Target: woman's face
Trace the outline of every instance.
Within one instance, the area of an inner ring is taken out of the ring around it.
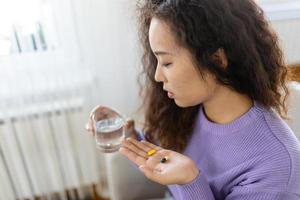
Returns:
[[[153,18],[150,25],[149,34],[149,40],[151,48],[156,57],[158,62],[155,74],[155,81],[163,83],[163,88],[168,96],[173,99],[178,106],[185,107],[195,106],[211,99],[218,87],[218,85],[212,75],[208,73],[203,73],[205,79],[203,79],[195,63],[192,54],[187,49],[182,47],[177,44],[175,37],[172,33],[170,27],[163,21],[156,18]]]

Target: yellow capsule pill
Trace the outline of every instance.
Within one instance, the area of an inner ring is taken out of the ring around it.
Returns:
[[[154,149],[152,149],[146,153],[148,154],[146,155],[151,156],[156,153],[156,150]]]

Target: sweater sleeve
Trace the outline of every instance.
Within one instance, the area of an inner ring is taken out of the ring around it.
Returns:
[[[144,133],[143,134],[142,130],[137,130],[136,128],[137,134],[137,139],[138,141],[145,140],[146,140]]]
[[[249,189],[245,187],[239,187],[233,188],[232,192],[226,196],[225,200],[241,200],[239,199],[248,200],[295,200],[300,200],[300,196],[299,195],[284,191],[274,191],[266,190],[262,188],[253,189]]]
[[[178,191],[180,195],[180,199],[185,200],[193,200],[197,199],[206,200],[213,200],[215,199],[211,189],[206,178],[204,173],[202,172],[201,172],[198,177],[197,177],[190,183],[183,185],[176,185]]]

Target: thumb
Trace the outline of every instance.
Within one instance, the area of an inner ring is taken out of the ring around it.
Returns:
[[[90,122],[86,123],[85,128],[88,132],[89,133],[93,135],[95,135],[95,133],[94,126],[92,121],[88,121]]]
[[[126,121],[124,125],[124,129],[126,137],[131,137],[136,138],[135,127],[135,123],[133,119],[128,118],[127,120],[126,118]]]
[[[128,119],[127,118],[124,126],[125,130],[129,130],[134,128],[135,124],[133,119],[129,118]]]

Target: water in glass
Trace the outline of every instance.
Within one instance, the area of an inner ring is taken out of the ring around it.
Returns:
[[[119,118],[113,118],[101,120],[96,122],[96,140],[97,148],[103,152],[108,153],[118,151],[121,145],[121,143],[124,138],[124,131],[123,129],[124,121],[123,119],[118,117]]]

